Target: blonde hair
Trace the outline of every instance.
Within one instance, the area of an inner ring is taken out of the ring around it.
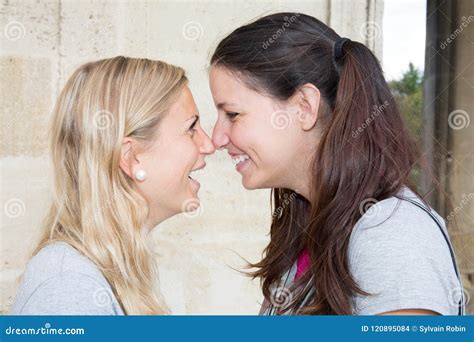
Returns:
[[[156,267],[144,224],[148,214],[147,202],[134,187],[132,181],[119,167],[123,137],[132,137],[145,141],[153,141],[158,124],[188,80],[183,69],[158,61],[118,56],[114,58],[88,63],[78,68],[67,82],[57,101],[52,118],[50,144],[54,175],[54,187],[52,203],[44,223],[44,233],[33,255],[48,244],[59,241],[66,242],[90,259],[103,273],[125,313],[130,315],[164,314],[167,310],[159,295]]]

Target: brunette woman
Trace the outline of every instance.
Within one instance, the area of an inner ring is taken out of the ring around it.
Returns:
[[[242,177],[243,186],[248,189],[272,188],[274,210],[270,232],[272,237],[261,261],[253,265],[257,270],[252,274],[262,280],[265,301],[260,314],[362,315],[383,314],[455,315],[463,312],[462,289],[454,256],[444,222],[415,192],[408,176],[421,157],[414,141],[409,135],[376,57],[365,45],[340,36],[328,26],[313,17],[297,13],[279,13],[267,16],[235,30],[220,42],[211,58],[210,85],[218,115],[212,136],[215,147],[227,150]]]

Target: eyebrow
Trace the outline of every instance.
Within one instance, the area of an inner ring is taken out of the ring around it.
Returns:
[[[219,109],[221,109],[225,106],[231,105],[235,105],[234,103],[220,102],[222,103],[218,103],[216,107]]]

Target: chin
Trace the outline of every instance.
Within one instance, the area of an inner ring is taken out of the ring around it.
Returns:
[[[260,183],[257,181],[253,181],[244,177],[242,180],[242,184],[245,189],[250,190],[263,189],[268,187],[261,183]]]
[[[246,190],[268,189],[281,188],[286,188],[279,182],[272,181],[266,180],[260,181],[256,180],[252,181],[248,179],[243,178],[242,180],[242,184]]]

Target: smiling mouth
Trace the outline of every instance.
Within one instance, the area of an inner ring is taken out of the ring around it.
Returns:
[[[201,166],[195,169],[194,169],[189,173],[188,178],[192,180],[196,180],[195,178],[200,175],[203,174],[204,170],[204,167],[207,165],[205,164]]]
[[[240,155],[232,156],[232,161],[234,165],[237,165],[251,158],[247,155],[243,154],[244,155]]]

